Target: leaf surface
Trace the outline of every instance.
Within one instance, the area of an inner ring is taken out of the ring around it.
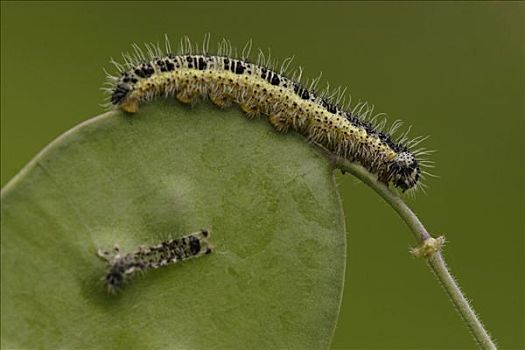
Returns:
[[[81,124],[55,140],[27,165],[2,191],[2,346],[19,348],[82,348],[279,349],[327,349],[338,315],[343,285],[346,248],[344,218],[331,166],[324,155],[295,134],[279,135],[263,119],[247,120],[238,109],[219,110],[205,103],[188,109],[174,101],[159,101],[144,106],[133,116],[110,112]],[[117,295],[108,294],[101,279],[106,271],[106,263],[95,255],[98,248],[110,249],[116,244],[125,252],[211,227],[214,253],[178,264],[147,272],[136,278]]]

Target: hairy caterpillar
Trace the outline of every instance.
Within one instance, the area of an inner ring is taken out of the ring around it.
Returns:
[[[97,254],[108,263],[108,269],[104,281],[109,292],[113,293],[117,291],[135,274],[152,269],[156,269],[168,265],[177,263],[192,258],[211,253],[213,249],[207,240],[211,231],[205,229],[179,238],[161,242],[159,244],[147,247],[141,246],[137,251],[122,255],[118,246],[114,247],[113,252],[104,251],[99,249]]]
[[[120,72],[120,76],[108,75],[109,106],[117,107],[129,113],[137,112],[140,104],[162,96],[166,97],[174,96],[183,103],[191,103],[201,96],[208,97],[215,104],[222,108],[236,102],[249,117],[261,114],[266,115],[270,123],[279,131],[295,130],[312,142],[320,145],[334,154],[359,163],[377,176],[380,181],[393,185],[403,191],[416,188],[421,184],[420,179],[425,172],[419,167],[433,163],[420,157],[431,152],[424,149],[413,150],[424,138],[418,137],[408,142],[407,132],[395,140],[393,135],[402,123],[396,120],[388,131],[381,131],[387,122],[376,123],[377,116],[370,118],[374,109],[365,103],[358,104],[351,110],[339,106],[344,94],[339,88],[335,93],[318,94],[315,90],[320,78],[311,81],[308,88],[301,84],[301,68],[290,79],[285,74],[292,59],[284,60],[279,73],[271,68],[270,60],[260,50],[257,63],[251,63],[246,59],[251,48],[251,42],[245,46],[241,58],[233,58],[231,45],[225,39],[220,45],[216,55],[208,54],[209,35],[204,41],[202,52],[187,39],[181,41],[180,53],[173,54],[167,37],[165,53],[158,44],[146,45],[146,55],[139,46],[133,45],[135,55],[124,54],[125,65],[112,61]]]

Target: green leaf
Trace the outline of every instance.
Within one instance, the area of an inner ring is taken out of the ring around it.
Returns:
[[[345,230],[342,209],[330,163],[322,153],[297,134],[279,135],[263,119],[249,120],[236,109],[219,110],[205,103],[188,109],[174,101],[159,101],[145,106],[134,116],[110,112],[79,125],[50,144],[13,179],[2,192],[2,346],[12,348],[172,348],[191,349],[246,348],[327,349],[337,319],[343,285],[345,260]],[[194,232],[202,228],[211,228],[215,253],[149,272],[136,278],[117,295],[108,294],[101,280],[106,270],[105,262],[95,256],[98,248],[110,249],[117,243],[125,254],[144,245]]]

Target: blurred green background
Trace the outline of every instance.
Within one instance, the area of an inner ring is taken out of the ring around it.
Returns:
[[[371,2],[199,2],[193,3],[139,2],[1,2],[1,182],[3,186],[47,143],[76,124],[102,112],[103,93],[99,89],[104,80],[103,67],[113,69],[107,60],[129,49],[131,44],[162,40],[166,32],[175,44],[181,35],[188,35],[194,40],[201,40],[205,33],[212,32],[212,43],[225,36],[240,48],[251,37],[256,47],[271,48],[273,57],[283,58],[295,54],[295,62],[305,68],[306,76],[314,77],[321,71],[332,86],[347,85],[354,101],[367,100],[376,105],[376,110],[413,125],[413,135],[432,135],[425,145],[439,151],[432,157],[437,163],[437,179],[429,179],[428,196],[420,192],[410,204],[433,233],[446,235],[449,243],[444,253],[452,270],[501,348],[518,349],[525,347],[524,163],[525,113],[525,5],[519,2]],[[393,211],[370,190],[350,176],[338,176],[347,218],[348,258],[345,292],[338,326],[332,345],[333,349],[368,348],[471,348],[475,346],[463,324],[438,284],[423,262],[410,257],[408,250],[414,239]]]

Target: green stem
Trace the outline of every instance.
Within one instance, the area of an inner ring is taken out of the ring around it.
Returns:
[[[352,174],[369,186],[383,198],[386,202],[392,206],[410,228],[420,246],[412,251],[415,255],[424,257],[428,265],[438,279],[456,308],[472,333],[479,346],[483,349],[496,349],[495,344],[486,330],[470,304],[462,292],[454,278],[449,271],[440,251],[444,241],[443,237],[433,238],[425,228],[421,222],[413,212],[396,193],[391,190],[384,184],[378,181],[375,176],[370,173],[362,166],[352,163],[345,159],[341,158],[335,158],[335,166]]]

